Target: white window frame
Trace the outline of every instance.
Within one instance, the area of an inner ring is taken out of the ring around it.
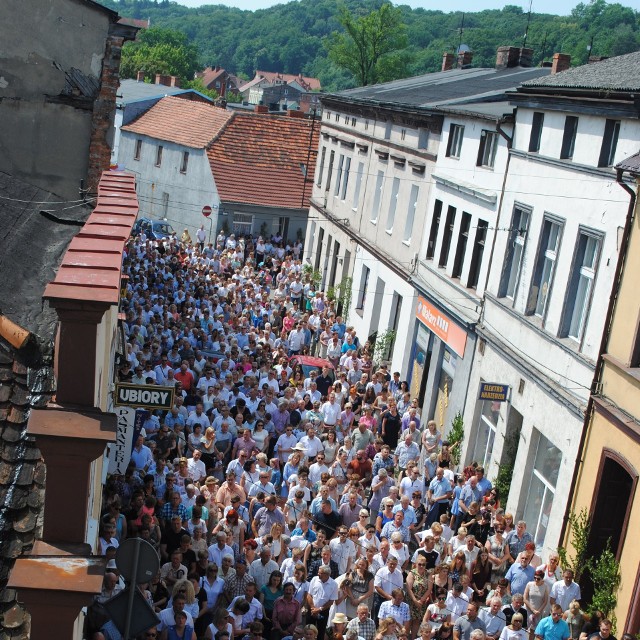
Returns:
[[[351,163],[351,157],[346,155],[345,160],[341,192],[341,200],[345,202],[346,198],[348,188],[350,167]]]
[[[417,184],[412,184],[411,189],[403,236],[403,242],[408,245],[411,243],[413,228],[415,220],[420,187]]]
[[[399,196],[400,182],[400,177],[394,177],[393,179],[387,219],[386,231],[388,234],[392,234],[394,225],[397,206]]]
[[[361,192],[362,182],[364,171],[364,163],[360,162],[358,165],[356,180],[353,199],[353,204],[352,208],[355,213],[358,209]]]
[[[453,123],[450,126],[450,128],[446,156],[456,159],[460,158],[462,144],[464,136],[464,125]]]
[[[334,188],[334,196],[339,196],[341,186],[344,162],[345,157],[344,154],[340,154],[338,164],[338,166]]]
[[[372,207],[370,220],[372,224],[377,224],[379,213],[380,206],[382,198],[382,193],[384,186],[384,170],[379,170],[376,177],[376,181],[373,205]]]

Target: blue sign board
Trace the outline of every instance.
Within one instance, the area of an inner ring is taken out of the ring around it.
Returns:
[[[495,402],[505,402],[509,401],[509,396],[510,386],[505,384],[480,382],[479,397],[480,400],[487,400]]]

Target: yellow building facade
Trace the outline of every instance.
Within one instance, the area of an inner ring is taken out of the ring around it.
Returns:
[[[640,630],[640,545],[637,537],[640,526],[640,488],[638,484],[640,468],[640,204],[635,198],[640,180],[640,153],[618,165],[618,180],[631,176],[634,180],[626,183],[630,197],[630,210],[625,228],[620,235],[621,262],[618,266],[619,273],[618,288],[614,284],[613,300],[594,300],[594,304],[609,305],[609,316],[586,418],[580,457],[577,465],[570,510],[577,514],[586,507],[591,519],[591,531],[588,548],[590,555],[597,556],[609,540],[620,564],[622,577],[616,612],[618,638],[625,631],[636,635]],[[568,529],[564,537],[564,545],[569,546],[571,533]]]

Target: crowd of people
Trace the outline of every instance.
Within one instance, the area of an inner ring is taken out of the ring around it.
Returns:
[[[580,608],[580,589],[553,553],[543,563],[525,523],[504,512],[498,492],[478,465],[456,469],[456,443],[446,442],[436,422],[423,415],[400,374],[373,360],[372,346],[344,321],[336,302],[319,289],[301,260],[301,243],[221,234],[210,244],[202,228],[193,243],[188,236],[156,241],[142,235],[129,239],[123,264],[126,288],[121,302],[127,342],[119,381],[175,388],[175,404],[168,412],[147,412],[125,474],[109,477],[105,490],[99,545],[108,562],[103,591],[88,611],[88,638],[122,638],[103,605],[124,587],[113,557],[125,538],[139,536],[157,549],[162,569],[140,590],[161,621],[140,638],[231,640],[523,640],[532,634],[544,640],[583,640],[594,634],[610,638],[611,622],[588,617]]]

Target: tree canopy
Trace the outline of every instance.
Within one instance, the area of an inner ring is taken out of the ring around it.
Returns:
[[[403,64],[399,51],[407,47],[407,39],[401,11],[387,2],[378,9],[357,17],[343,5],[340,10],[338,19],[345,32],[332,34],[327,40],[329,58],[338,66],[352,73],[358,85],[363,86],[402,75],[397,67]]]
[[[218,64],[232,73],[243,73],[250,77],[259,69],[319,77],[325,89],[337,90],[354,86],[360,81],[354,72],[339,64],[329,53],[334,34],[346,36],[340,7],[344,6],[355,23],[373,12],[379,12],[388,0],[337,0],[297,0],[253,12],[214,4],[192,9],[166,0],[101,0],[104,4],[128,17],[150,18],[153,25],[181,32],[187,39],[168,50],[159,50],[150,45],[146,61],[155,61],[154,66],[164,73],[182,68],[169,56],[177,53],[177,63],[183,58],[181,45],[193,45],[197,50],[184,57],[190,60],[199,58],[201,68]],[[379,81],[440,70],[443,51],[455,52],[460,43],[466,44],[474,51],[472,66],[494,66],[498,46],[522,46],[528,18],[521,8],[505,0],[505,8],[465,14],[464,27],[461,34],[462,13],[417,9],[401,4],[391,12],[398,16],[406,37],[402,48],[381,55],[376,65]],[[585,64],[589,55],[607,56],[623,54],[640,49],[640,13],[620,3],[603,0],[584,0],[567,16],[532,13],[526,44],[534,49],[534,65],[550,59],[555,52],[571,54],[573,64]],[[138,69],[130,60],[138,44],[124,47],[127,77],[133,76]],[[138,37],[142,43],[148,37],[143,29]],[[193,68],[187,63],[188,72],[178,71],[188,77]]]

